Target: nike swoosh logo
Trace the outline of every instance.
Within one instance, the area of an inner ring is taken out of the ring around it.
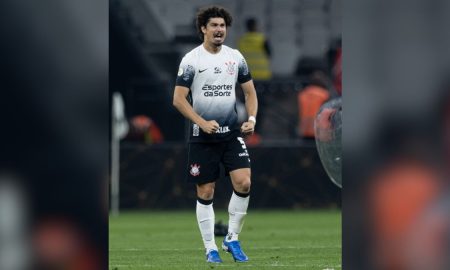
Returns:
[[[208,69],[202,69],[204,70],[199,70],[199,73],[201,73],[207,70]]]

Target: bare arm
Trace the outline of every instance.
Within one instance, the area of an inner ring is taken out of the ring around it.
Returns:
[[[190,120],[195,123],[206,133],[211,134],[217,131],[220,125],[214,120],[207,121],[195,112],[193,108],[187,100],[187,96],[189,93],[189,88],[181,86],[176,86],[174,91],[173,104],[176,109],[184,116]]]
[[[240,85],[243,90],[245,98],[245,104],[248,116],[250,117],[252,116],[256,118],[258,107],[258,103],[256,91],[253,82],[253,80],[251,80]],[[250,121],[248,121],[243,123],[241,127],[241,131],[244,133],[253,133],[256,122]]]

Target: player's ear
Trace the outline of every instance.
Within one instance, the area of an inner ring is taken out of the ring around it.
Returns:
[[[201,30],[203,34],[206,34],[206,27],[205,26],[201,26]]]

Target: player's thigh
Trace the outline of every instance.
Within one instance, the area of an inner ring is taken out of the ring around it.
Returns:
[[[220,168],[220,162],[221,154],[217,145],[212,143],[191,143],[188,147],[188,156],[187,177],[187,181],[199,185],[207,183],[215,182],[219,178]]]
[[[239,169],[248,169],[248,172],[250,172],[251,165],[250,162],[250,156],[248,150],[242,137],[236,137],[227,142],[223,156],[222,161],[224,165],[226,173],[230,174],[231,171],[235,171]],[[238,177],[242,174],[238,173]]]

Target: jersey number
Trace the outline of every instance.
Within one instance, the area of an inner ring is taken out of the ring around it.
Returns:
[[[241,144],[242,148],[245,149],[246,149],[246,146],[244,141],[242,137],[237,137],[237,138]]]

